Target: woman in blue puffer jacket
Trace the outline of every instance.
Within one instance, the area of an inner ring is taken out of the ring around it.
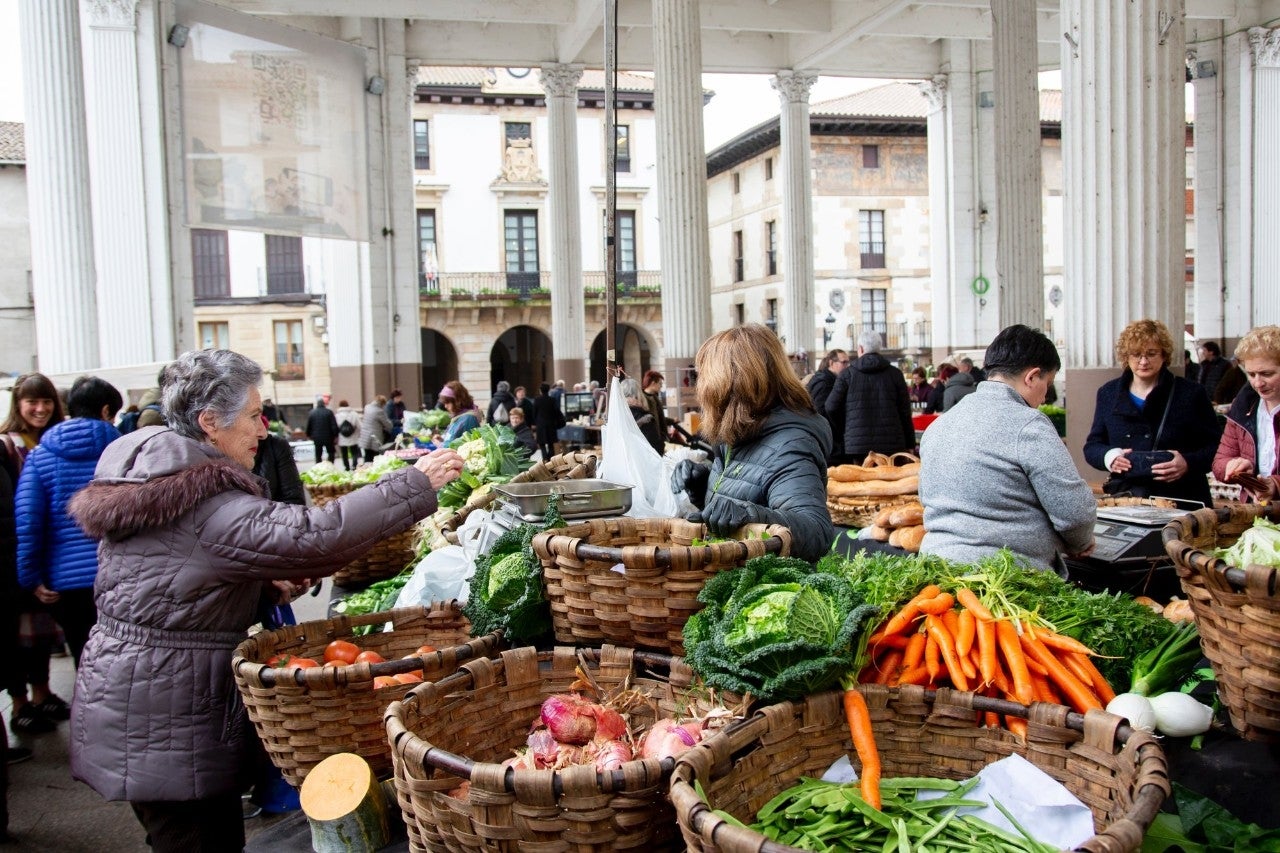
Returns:
[[[52,426],[28,455],[19,478],[15,506],[18,535],[18,581],[46,605],[62,627],[77,667],[91,627],[96,621],[93,588],[98,566],[96,540],[87,537],[65,510],[72,496],[90,482],[102,451],[121,434],[112,424],[123,403],[121,393],[105,380],[92,376],[78,378],[67,395],[70,419]]]

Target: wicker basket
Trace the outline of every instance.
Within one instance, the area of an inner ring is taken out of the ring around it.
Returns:
[[[413,546],[415,527],[406,530],[387,538],[373,546],[368,552],[337,571],[332,577],[334,584],[343,587],[358,588],[399,574],[415,557]],[[305,485],[313,505],[320,507],[362,487],[366,484],[337,484]]]
[[[840,526],[860,528],[871,526],[876,516],[883,510],[896,508],[920,502],[919,495],[914,493],[892,496],[849,496],[833,497],[828,493],[827,504],[833,523]],[[883,468],[894,468],[900,459],[909,464],[919,464],[920,458],[912,453],[900,452],[890,455],[870,452],[860,467],[872,470]]]
[[[533,548],[542,563],[545,591],[551,606],[554,635],[558,642],[592,646],[604,642],[683,654],[683,627],[688,618],[703,607],[696,598],[708,578],[723,570],[742,565],[747,559],[768,553],[789,555],[791,542],[790,530],[776,525],[746,525],[737,534],[742,540],[694,546],[693,541],[708,536],[704,525],[668,518],[623,518],[597,519],[538,534],[533,540]]]
[[[412,685],[395,685],[373,690],[374,676],[398,674],[422,668],[424,677],[440,677],[453,671],[462,660],[494,654],[500,643],[496,634],[469,640],[469,624],[455,601],[352,617],[338,617],[261,632],[242,642],[233,655],[232,666],[239,693],[271,760],[291,784],[299,786],[309,771],[323,759],[337,752],[355,752],[363,756],[378,774],[390,771],[391,761],[381,718],[388,704],[402,697]],[[385,663],[286,671],[264,665],[281,653],[322,660],[325,647],[335,639],[352,639],[355,626],[381,624],[391,621],[393,630],[355,638],[357,645],[388,658]],[[400,658],[426,644],[437,647],[436,654],[404,661]]]
[[[549,460],[537,462],[528,470],[512,478],[512,483],[531,482],[544,482],[573,479],[589,479],[594,477],[599,461],[598,454],[591,452],[573,452],[552,456]],[[439,527],[450,544],[458,544],[457,531],[473,511],[487,507],[496,499],[497,494],[491,490],[482,495],[473,497],[448,520]]]
[[[945,689],[933,693],[914,686],[891,688],[875,685],[859,685],[867,700],[885,777],[922,776],[957,780],[971,777],[989,763],[1017,752],[1062,783],[1092,810],[1097,834],[1079,848],[1094,853],[1124,853],[1136,850],[1170,790],[1165,757],[1154,736],[1129,729],[1121,718],[1097,710],[1081,716],[1062,706],[1038,703],[1030,707]],[[786,702],[764,708],[746,720],[710,737],[680,757],[672,777],[670,793],[689,851],[785,851],[795,849],[771,842],[755,831],[735,827],[711,811],[719,809],[750,825],[763,804],[805,777],[820,777],[838,756],[849,754],[856,764],[838,690],[812,696],[800,704]],[[1004,730],[975,727],[975,712],[981,710],[1021,713],[1029,718],[1026,744]],[[702,785],[706,800],[695,790],[695,783]]]
[[[599,775],[591,765],[559,770],[511,770],[500,764],[522,746],[546,696],[566,691],[578,677],[579,652],[563,646],[544,653],[528,647],[502,653],[501,659],[471,661],[438,683],[420,685],[386,711],[386,734],[393,747],[397,795],[408,829],[412,851],[476,850],[585,851],[679,849],[679,833],[665,791],[674,760],[634,759],[618,770]],[[597,653],[584,650],[583,657],[599,663],[588,667],[604,691],[624,684],[648,693],[653,705],[631,711],[633,729],[650,725],[656,719],[673,717],[689,707],[694,676],[682,659],[606,646]],[[462,798],[447,795],[469,777],[469,792]]]
[[[1236,570],[1213,556],[1212,549],[1229,546],[1260,516],[1274,522],[1280,521],[1280,507],[1238,504],[1224,508],[1199,510],[1168,523],[1162,533],[1166,551],[1173,560],[1200,632],[1202,649],[1212,665],[1220,695],[1235,729],[1246,739],[1280,742],[1280,569],[1256,565]]]

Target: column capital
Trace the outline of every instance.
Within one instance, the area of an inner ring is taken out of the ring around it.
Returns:
[[[770,84],[778,93],[783,105],[803,102],[807,103],[810,90],[818,77],[816,73],[804,71],[781,70],[770,79]]]
[[[1280,30],[1261,27],[1253,27],[1248,30],[1248,39],[1255,68],[1280,68]]]
[[[541,84],[548,97],[576,97],[578,85],[583,75],[583,65],[555,64],[543,64],[540,69]]]
[[[136,15],[138,0],[82,0],[82,7],[87,17],[89,26],[105,28],[124,28],[133,29],[136,24]]]
[[[411,100],[415,93],[418,75],[421,64],[421,60],[416,58],[407,58],[405,64],[405,68],[406,82]]]
[[[939,74],[925,81],[914,84],[929,103],[929,109],[931,113],[943,110],[946,105],[946,100],[949,84],[949,75]]]

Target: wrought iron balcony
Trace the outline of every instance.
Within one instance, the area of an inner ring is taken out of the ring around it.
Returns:
[[[534,300],[550,299],[551,274],[549,270],[527,273],[485,272],[443,272],[431,276],[419,274],[419,291],[421,300],[432,302],[485,301],[528,302]],[[659,272],[655,271],[624,271],[617,273],[618,296],[631,299],[660,298],[661,280]],[[587,298],[603,298],[606,281],[605,271],[584,271],[581,282]]]

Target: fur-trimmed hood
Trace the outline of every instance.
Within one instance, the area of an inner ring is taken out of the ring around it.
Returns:
[[[211,445],[181,436],[167,427],[148,427],[136,431],[109,445],[99,461],[93,481],[74,496],[67,510],[86,533],[93,538],[120,539],[144,529],[167,524],[185,515],[207,499],[227,491],[236,490],[258,496],[266,496],[265,481],[233,462]]]

